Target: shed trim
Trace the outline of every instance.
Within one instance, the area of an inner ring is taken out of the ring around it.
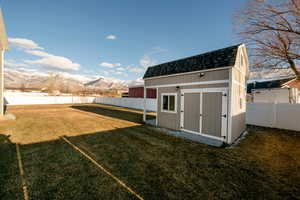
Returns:
[[[169,87],[184,86],[199,85],[217,84],[222,83],[229,83],[229,80],[216,80],[214,81],[207,81],[195,82],[185,83],[171,84],[157,85],[149,86],[144,87],[146,88],[154,88]]]
[[[227,112],[228,112],[227,129],[227,143],[230,144],[231,144],[232,138],[231,139],[232,135],[232,103],[230,102],[233,102],[233,97],[232,93],[233,89],[233,71],[231,68],[229,71],[229,83],[228,102],[227,100],[228,105]]]
[[[225,123],[222,118],[222,123],[221,130],[222,128],[221,137],[219,137],[208,135],[204,133],[202,133],[202,120],[200,116],[199,132],[197,132],[189,130],[183,128],[184,126],[184,96],[181,95],[181,103],[180,120],[180,124],[181,128],[180,130],[191,133],[199,135],[218,140],[225,142],[227,138],[227,119]],[[218,88],[200,88],[186,89],[182,89],[181,88],[180,93],[184,95],[186,93],[200,93],[200,98],[201,100],[202,98],[203,93],[216,92],[222,92],[222,94],[227,94],[228,92],[228,87],[222,87]],[[223,95],[222,100],[222,113],[226,113],[226,115],[228,115],[228,111],[227,104],[228,102]],[[203,104],[202,100],[200,102],[200,113],[202,113],[202,108]]]
[[[209,138],[215,139],[221,141],[223,141],[224,143],[225,139],[226,138],[220,137],[218,137],[205,134],[197,132],[184,129],[181,129],[182,131],[187,132],[194,134],[203,136]]]
[[[240,86],[245,89],[246,89],[245,85],[235,80],[233,80],[233,83]]]
[[[177,93],[162,93],[161,96],[161,106],[160,111],[165,113],[169,113],[176,114],[177,112]],[[174,96],[175,99],[173,100],[175,100],[174,111],[166,110],[163,109],[163,96]]]
[[[226,93],[228,88],[226,87],[222,87],[220,88],[199,88],[187,89],[183,89],[182,88],[181,93],[185,94],[183,93],[190,93],[205,92],[223,92],[225,91]]]

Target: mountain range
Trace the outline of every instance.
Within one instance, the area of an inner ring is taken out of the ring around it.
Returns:
[[[72,74],[65,72],[44,72],[36,70],[23,68],[13,69],[9,68],[5,68],[5,74],[4,72],[5,82],[5,88],[36,88],[40,89],[45,88],[51,84],[57,84],[64,87],[68,87],[69,89],[76,88],[84,88],[105,90],[116,89],[125,89],[129,86],[138,85],[143,84],[143,80],[139,79],[130,81],[128,80],[118,80],[120,79],[99,76]],[[294,75],[290,69],[257,69],[250,72],[250,81],[265,80],[272,79],[280,77],[289,77]]]
[[[65,72],[43,72],[36,70],[22,68],[18,69],[14,69],[6,68],[4,75],[4,82],[6,88],[36,88],[41,89],[46,87],[50,84],[59,84],[60,86],[64,86],[70,88],[82,88],[86,87],[92,89],[110,90],[111,89],[125,89],[129,86],[141,84],[143,83],[141,79],[133,80],[134,81],[122,80],[112,78],[100,76],[80,75],[76,74],[72,74]]]

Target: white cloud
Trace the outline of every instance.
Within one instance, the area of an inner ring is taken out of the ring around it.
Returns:
[[[41,57],[49,57],[54,55],[47,53],[43,51],[35,50],[25,50],[26,53]]]
[[[33,60],[25,60],[24,62],[28,64],[32,64],[39,65],[47,67],[51,67],[66,70],[77,70],[80,68],[80,64],[74,62],[67,58],[62,56],[58,56],[41,51],[33,50],[35,51],[29,50],[28,50],[24,52],[37,56],[42,57],[41,59]]]
[[[115,70],[121,71],[125,71],[125,69],[121,67],[120,67]]]
[[[111,73],[107,71],[103,71],[103,72],[105,75],[109,75]]]
[[[142,67],[146,68],[150,66],[156,65],[157,63],[157,61],[153,59],[153,56],[160,53],[164,52],[168,51],[167,50],[160,47],[155,47],[153,48],[145,54],[144,55],[139,61],[139,63]]]
[[[116,72],[115,73],[115,74],[120,75],[124,74],[122,73],[124,72],[118,71]]]
[[[136,73],[140,73],[144,72],[144,69],[136,67],[131,67],[133,68],[129,68],[129,72]]]
[[[45,49],[41,47],[38,44],[31,40],[23,38],[8,38],[8,41],[10,45],[16,47],[18,49]]]
[[[54,55],[41,50],[45,49],[41,47],[38,44],[31,40],[23,38],[8,38],[9,42],[12,46],[29,54],[37,56],[42,58],[35,60],[25,60],[23,64],[18,64],[18,65],[23,67],[29,65],[27,64],[38,65],[49,67],[66,70],[77,70],[80,68],[80,64],[76,63],[65,57],[61,56]],[[11,66],[16,63],[6,63]]]
[[[148,55],[145,55],[140,59],[139,63],[142,67],[146,68],[150,66],[153,66],[154,65],[158,63],[153,59],[149,57],[151,56]]]
[[[119,63],[113,63],[103,62],[99,64],[101,65],[99,66],[110,68],[118,67],[122,65]]]
[[[116,40],[118,38],[114,35],[110,34],[111,35],[107,35],[106,38],[106,39],[111,40]]]
[[[24,63],[17,63],[13,60],[6,60],[8,61],[4,61],[4,65],[7,67],[25,67],[28,65]]]

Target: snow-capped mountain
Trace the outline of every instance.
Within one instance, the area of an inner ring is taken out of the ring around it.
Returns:
[[[142,83],[142,80],[140,79],[133,81],[128,81],[105,77],[99,76],[92,76],[76,74],[72,74],[65,72],[58,72],[54,73],[50,72],[41,72],[41,71],[22,68],[16,69],[18,70],[6,68],[4,76],[5,76],[5,88],[19,88],[23,87],[30,88],[42,88],[47,87],[51,81],[59,84],[69,88],[79,88],[88,87],[88,88],[105,90],[114,89],[124,89],[129,86]]]
[[[78,89],[86,87],[86,88],[95,89],[105,90],[114,89],[126,89],[128,86],[139,85],[143,84],[143,80],[141,78],[133,81],[121,80],[115,78],[111,78],[100,76],[83,75],[77,74],[73,74],[65,72],[44,72],[32,69],[20,68],[17,69],[5,68],[5,88],[19,88],[23,87],[28,88],[46,88],[50,81],[54,81],[61,85],[70,89],[74,88]],[[288,68],[286,69],[255,69],[250,72],[250,77],[249,82],[255,81],[272,80],[270,79],[287,78],[295,76],[292,71]]]

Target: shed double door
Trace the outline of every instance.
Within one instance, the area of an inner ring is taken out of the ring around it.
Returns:
[[[226,136],[227,120],[227,95],[226,91],[210,90],[198,91],[188,90],[182,91],[181,108],[181,126],[183,130],[198,134],[204,135],[215,138],[223,138],[223,136]]]

